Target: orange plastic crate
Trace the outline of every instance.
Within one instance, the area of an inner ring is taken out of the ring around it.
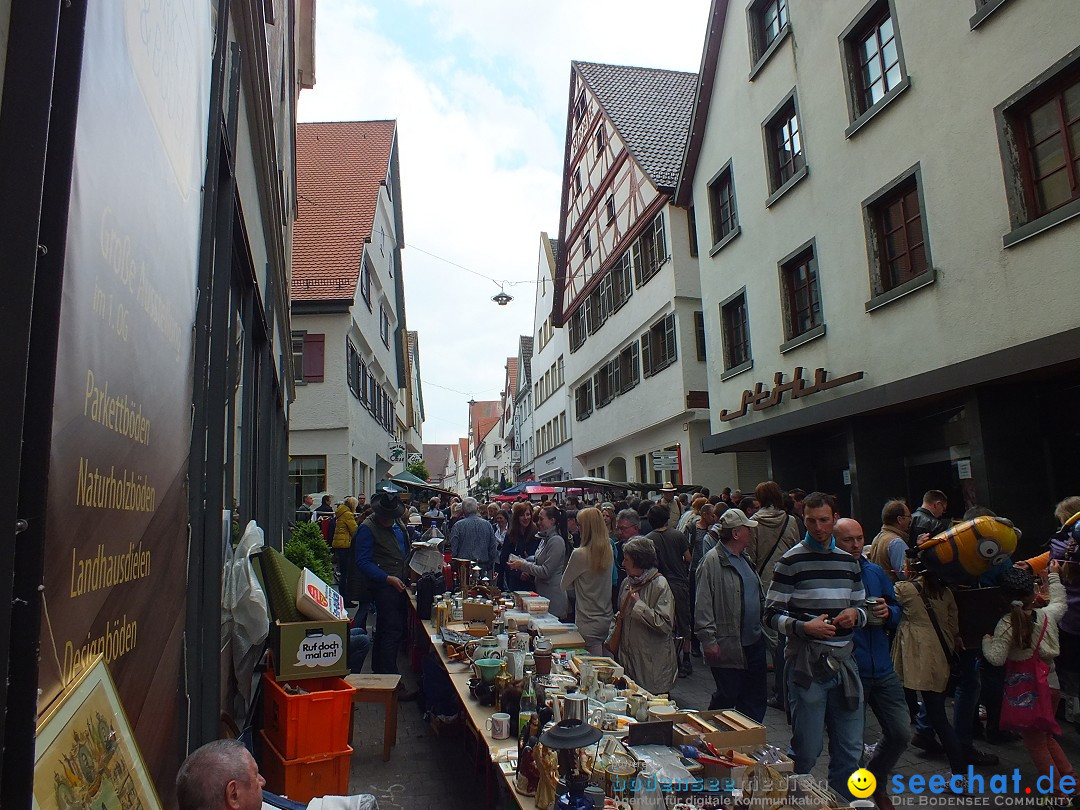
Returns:
[[[349,743],[349,730],[354,688],[341,678],[334,677],[307,679],[296,682],[310,694],[290,695],[276,682],[272,673],[266,671],[263,678],[264,700],[264,731],[269,742],[288,760],[345,751]]]
[[[306,803],[314,798],[329,795],[349,795],[349,779],[352,748],[347,746],[344,751],[291,759],[284,758],[267,738],[265,731],[260,731],[262,750],[260,770],[268,789],[297,802]]]

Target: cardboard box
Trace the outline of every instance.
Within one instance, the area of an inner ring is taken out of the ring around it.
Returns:
[[[276,620],[270,629],[270,639],[274,662],[276,681],[297,680],[349,675],[347,648],[348,638],[348,621],[324,621],[284,623]]]
[[[467,602],[462,605],[463,611],[463,620],[467,623],[481,621],[487,625],[489,632],[492,628],[494,617],[494,606],[490,604],[476,603],[469,603]]]
[[[699,735],[718,748],[736,748],[740,746],[760,746],[766,743],[766,727],[739,713],[732,710],[725,710],[737,716],[740,722],[750,728],[743,728],[723,715],[723,711],[705,711],[690,713],[690,717],[697,716],[719,730],[713,733],[704,732]],[[674,744],[694,744],[694,737],[684,735],[676,728],[674,736]]]

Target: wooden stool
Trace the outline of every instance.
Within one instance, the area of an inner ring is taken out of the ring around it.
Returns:
[[[382,703],[385,711],[383,749],[383,762],[389,761],[391,746],[396,745],[397,729],[397,713],[398,709],[397,688],[401,679],[400,675],[352,674],[345,677],[345,681],[355,688],[353,695],[353,703]]]

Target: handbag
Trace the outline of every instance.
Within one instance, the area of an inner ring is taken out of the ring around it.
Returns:
[[[1051,665],[1039,657],[1039,650],[1049,619],[1044,614],[1041,633],[1029,659],[1021,660],[1007,660],[1005,664],[1004,687],[999,728],[1014,731],[1036,730],[1060,736],[1061,730],[1054,716],[1051,692],[1048,680]]]
[[[655,579],[657,575],[651,577],[637,586],[630,586],[625,597],[615,618],[615,624],[608,638],[605,642],[605,646],[613,653],[618,653],[621,637],[623,621],[631,600],[630,599],[632,593],[638,592]]]

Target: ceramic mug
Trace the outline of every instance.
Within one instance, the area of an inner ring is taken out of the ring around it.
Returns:
[[[510,732],[510,716],[508,713],[496,712],[489,717],[485,722],[485,727],[491,734],[492,738],[497,740],[508,739]]]

